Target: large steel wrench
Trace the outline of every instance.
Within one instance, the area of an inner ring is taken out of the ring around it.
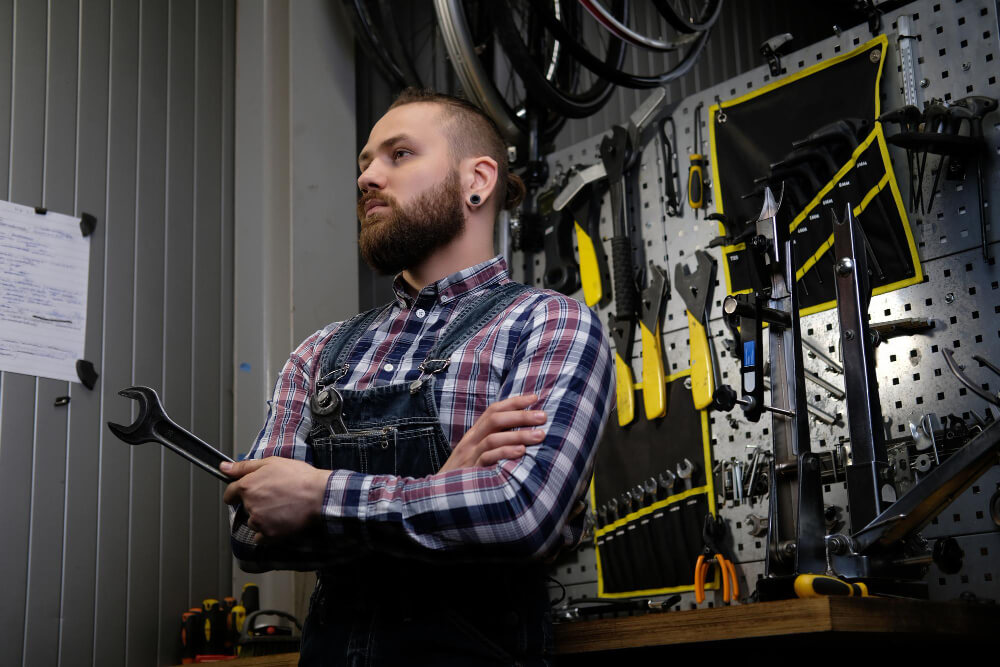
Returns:
[[[118,391],[119,395],[136,400],[139,404],[139,413],[137,419],[129,426],[108,422],[109,429],[120,439],[130,445],[136,445],[151,442],[158,443],[187,459],[192,463],[227,483],[234,479],[221,472],[218,466],[223,462],[234,462],[231,458],[217,450],[199,438],[175,423],[167,416],[155,390],[147,387],[135,386]]]

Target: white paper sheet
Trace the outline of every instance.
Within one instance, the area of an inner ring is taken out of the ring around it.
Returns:
[[[52,212],[38,215],[32,207],[0,201],[0,370],[75,382],[79,382],[75,367],[77,360],[84,358],[90,238],[82,235],[78,218]]]

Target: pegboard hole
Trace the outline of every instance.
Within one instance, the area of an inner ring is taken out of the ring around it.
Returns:
[[[936,368],[935,367],[934,372],[935,377],[940,377],[942,374],[942,372],[940,368]]]

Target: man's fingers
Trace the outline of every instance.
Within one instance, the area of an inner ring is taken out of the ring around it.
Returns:
[[[240,478],[258,469],[262,466],[271,463],[267,457],[262,459],[250,459],[231,463],[227,462],[220,463],[220,470],[224,473],[234,478]]]
[[[503,411],[514,410],[522,410],[537,402],[538,396],[535,394],[522,395],[512,396],[502,400],[490,404],[484,414]]]
[[[497,464],[500,460],[507,459],[514,459],[519,458],[524,455],[526,448],[522,445],[512,445],[493,449],[483,453],[479,458],[477,462],[477,466],[482,467],[488,467]]]
[[[516,411],[508,411],[498,412],[488,416],[483,425],[486,434],[524,426],[537,426],[545,423],[547,418],[545,413],[541,411],[537,411],[515,410]]]
[[[224,492],[223,498],[224,504],[232,505],[239,501],[240,489],[237,481],[232,483],[228,484]]]
[[[478,445],[480,458],[485,454],[496,449],[506,447],[539,444],[544,438],[544,432],[537,429],[530,430],[509,431],[491,434],[482,440]]]

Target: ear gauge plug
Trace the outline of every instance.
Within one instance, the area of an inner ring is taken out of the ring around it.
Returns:
[[[478,205],[481,203],[481,199],[480,195],[476,194],[472,194],[470,197],[470,203],[473,205]]]

